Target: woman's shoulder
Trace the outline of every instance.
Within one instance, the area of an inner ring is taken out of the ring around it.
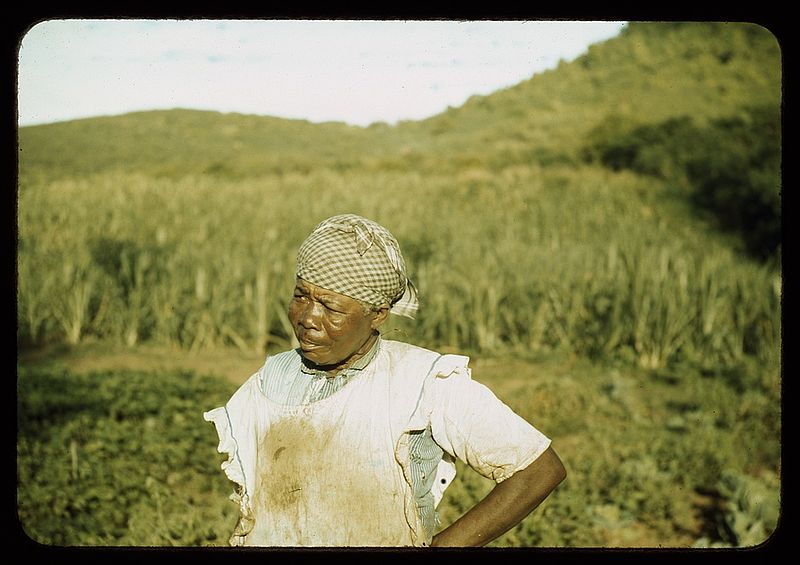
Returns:
[[[452,371],[455,367],[462,367],[466,368],[469,362],[469,357],[463,355],[451,354],[446,354],[419,346],[405,342],[383,339],[380,347],[394,357],[402,359],[408,362],[413,362],[428,363],[432,368],[434,365],[439,369],[450,369],[446,372]]]
[[[391,354],[399,356],[426,357],[437,357],[441,354],[432,350],[406,342],[381,338],[380,346],[382,350]]]

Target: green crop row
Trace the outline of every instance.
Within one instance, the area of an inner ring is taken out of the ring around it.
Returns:
[[[625,358],[644,367],[657,368],[679,360],[695,360],[710,365],[740,362],[746,355],[774,361],[780,346],[781,271],[743,258],[698,222],[687,220],[689,213],[657,180],[585,166],[577,169],[515,166],[493,175],[480,168],[465,170],[456,177],[417,174],[412,172],[346,173],[324,170],[233,181],[201,176],[176,180],[118,173],[66,180],[22,182],[19,193],[18,320],[21,343],[110,339],[129,345],[150,341],[192,348],[227,344],[258,351],[289,346],[292,339],[285,312],[293,280],[295,249],[317,222],[334,213],[356,212],[383,222],[399,238],[413,279],[421,291],[422,310],[416,322],[396,321],[389,331],[425,346],[481,352],[527,354],[564,349],[589,356]]]

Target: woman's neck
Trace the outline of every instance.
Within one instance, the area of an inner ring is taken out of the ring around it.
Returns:
[[[348,358],[334,365],[320,366],[314,366],[315,369],[325,372],[329,378],[332,378],[341,372],[351,367],[360,359],[369,353],[380,335],[378,331],[374,330],[361,346]]]

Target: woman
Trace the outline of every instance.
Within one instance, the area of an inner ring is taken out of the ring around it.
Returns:
[[[265,363],[223,406],[205,413],[205,419],[214,423],[220,438],[219,451],[229,455],[221,467],[236,486],[241,515],[230,541],[234,545],[294,546],[482,546],[503,534],[535,509],[567,475],[548,438],[505,405],[485,386],[471,379],[467,356],[447,355],[381,337],[379,329],[391,313],[412,317],[418,308],[417,291],[406,275],[406,266],[396,239],[385,227],[358,215],[346,214],[326,219],[314,229],[298,250],[295,288],[288,314],[300,347],[267,358]],[[456,457],[497,484],[490,493],[454,523],[438,533],[435,509],[455,475]]]

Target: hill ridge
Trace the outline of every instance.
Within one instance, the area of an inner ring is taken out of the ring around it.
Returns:
[[[488,153],[500,154],[494,161],[509,164],[539,160],[542,164],[574,160],[587,133],[610,115],[620,115],[644,125],[686,114],[702,122],[734,113],[742,106],[758,104],[781,104],[781,49],[775,37],[767,29],[755,24],[699,23],[633,23],[629,24],[617,37],[591,45],[585,54],[490,95],[474,95],[462,105],[422,120],[405,120],[393,125],[378,122],[364,128],[339,122],[314,123],[307,120],[237,113],[184,109],[142,111],[19,128],[20,168],[46,170],[49,174],[66,175],[116,169],[173,175],[210,173],[243,176],[322,167],[416,167],[448,161],[452,168],[476,163],[486,168]]]

